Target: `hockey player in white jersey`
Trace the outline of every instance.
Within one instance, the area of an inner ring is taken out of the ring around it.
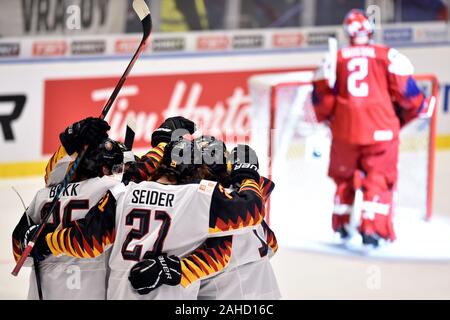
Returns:
[[[197,298],[202,300],[207,299],[276,299],[280,298],[279,288],[272,268],[268,258],[278,250],[275,236],[263,219],[261,224],[254,229],[237,235],[209,238],[204,243],[191,253],[181,258],[181,270],[182,275],[181,284],[185,287],[193,286],[196,288],[200,281],[200,287]],[[201,178],[217,181],[223,188],[235,183],[239,184],[241,179],[235,175],[233,182],[227,168],[227,153],[225,143],[210,136],[203,136],[195,140],[201,152],[198,163],[202,163],[201,170]],[[260,183],[263,198],[265,202],[274,188],[273,182],[261,176]],[[158,276],[161,271],[162,264],[155,263],[153,268],[148,269],[147,273],[153,272],[155,281],[154,288],[159,286]],[[257,164],[257,158],[253,151],[249,149],[245,150],[245,146],[240,146],[239,151],[245,151],[250,158],[243,161]],[[235,148],[228,159],[231,159],[229,164],[241,162],[238,158],[238,148]],[[141,268],[146,268],[148,263],[144,261],[137,264],[134,269],[136,273]],[[148,255],[147,259],[158,261],[166,258]],[[233,189],[240,189],[238,185],[224,191],[232,194]],[[232,257],[224,260],[224,255]],[[172,257],[175,261],[178,258]]]
[[[257,228],[248,232],[232,236],[229,240],[224,237],[207,241],[202,247],[182,259],[182,264],[196,265],[199,256],[213,250],[220,240],[232,242],[232,253],[230,262],[223,271],[212,277],[202,280],[199,292],[198,299],[213,299],[217,300],[236,299],[277,299],[281,297],[275,275],[268,259],[274,255],[278,248],[275,235],[264,220]],[[229,192],[238,187],[238,181],[231,181],[226,166],[227,162],[236,163],[238,156],[238,149],[234,148],[228,158],[225,143],[212,137],[207,137],[202,141],[208,145],[202,151],[204,162],[210,170],[210,180],[218,181],[224,186],[230,186]],[[261,177],[260,182],[264,203],[268,199],[275,186],[273,182],[265,177]],[[204,141],[209,139],[210,142]]]
[[[46,186],[52,186],[62,182],[66,173],[70,167],[75,157],[82,149],[86,145],[92,148],[96,148],[102,141],[108,137],[107,131],[111,128],[110,127],[107,122],[98,118],[89,117],[74,123],[67,127],[59,136],[61,143],[56,152],[52,156],[48,162],[46,167],[45,180]]]
[[[63,227],[68,226],[69,222],[63,222],[68,219],[71,208],[73,213],[71,220],[83,218],[86,213],[107,191],[112,186],[119,183],[116,179],[106,178],[95,178],[84,181],[87,176],[99,176],[109,175],[111,167],[117,159],[102,159],[98,157],[110,157],[114,153],[104,149],[109,127],[105,120],[90,117],[74,123],[66,128],[59,136],[61,145],[49,161],[46,168],[45,182],[49,188],[41,189],[26,212],[33,215],[30,221],[30,215],[24,214],[13,233],[13,249],[15,260],[19,258],[26,241],[31,238],[36,226],[30,228],[30,224],[39,223],[41,214],[35,214],[36,211],[42,211],[48,208],[52,199],[47,197],[49,189],[53,195],[57,186],[63,179],[75,156],[86,144],[92,151],[99,150],[98,154],[91,152],[85,157],[85,162],[80,165],[74,180],[78,183],[71,184],[66,190],[73,188],[74,192],[64,193],[58,207],[68,209],[52,217],[46,231],[54,230],[58,224]],[[44,299],[106,299],[106,277],[107,254],[86,261],[65,257],[52,258],[43,262],[43,269]],[[182,117],[173,117],[165,120],[152,136],[152,144],[153,148],[136,162],[129,163],[124,178],[128,181],[136,180],[140,181],[145,180],[152,175],[161,161],[165,146],[170,140],[173,130],[183,129],[192,134],[195,129],[195,124],[191,121]],[[28,299],[37,299],[38,295],[36,285],[35,273],[31,274]],[[100,173],[89,171],[86,176],[86,167],[91,168],[99,164],[101,169]],[[86,269],[97,269],[96,274],[90,272],[88,276],[80,277]],[[82,202],[81,198],[89,200],[89,208],[80,207]],[[135,157],[131,152],[126,152],[128,160]],[[116,142],[110,141],[116,147],[112,150],[117,152]],[[106,161],[108,165],[102,168],[101,163]],[[43,256],[37,255],[39,260],[44,260]],[[50,274],[49,269],[58,271]],[[82,185],[82,193],[77,192]],[[46,202],[42,209],[42,201]],[[81,270],[76,264],[82,265]],[[68,208],[67,203],[72,204]],[[65,219],[60,218],[64,214]],[[99,144],[102,148],[98,149]]]
[[[123,163],[123,153],[125,148],[122,144],[107,138],[100,143],[97,148],[89,148],[78,168],[76,174],[76,179],[66,187],[62,194],[55,210],[46,227],[46,231],[70,227],[76,225],[76,220],[84,217],[90,208],[97,204],[98,200],[110,189],[121,182],[112,176],[116,166],[121,167]],[[31,252],[39,261],[39,274],[43,300],[64,299],[95,299],[100,300],[106,298],[107,254],[86,260],[81,260],[66,256],[55,257],[51,256],[46,259],[36,249]],[[40,189],[13,232],[13,250],[16,260],[19,258],[28,241],[37,229],[35,225],[29,226],[28,221],[35,223],[40,223],[42,217],[48,209],[60,185]],[[28,299],[38,299],[38,294],[36,283],[35,272],[31,272]],[[38,248],[43,239],[41,238],[36,245]],[[109,241],[106,236],[105,241]]]
[[[149,289],[146,284],[146,272],[137,277],[130,274],[130,270],[135,263],[144,259],[146,255],[157,255],[162,252],[175,256],[182,256],[191,252],[210,236],[224,236],[253,229],[260,224],[264,216],[264,205],[256,166],[243,163],[236,165],[231,174],[232,177],[240,177],[241,185],[238,191],[228,194],[215,182],[203,180],[199,183],[182,184],[195,179],[196,167],[193,163],[190,149],[191,143],[184,140],[180,142],[172,142],[169,149],[165,153],[161,164],[153,175],[151,182],[131,183],[127,186],[122,184],[111,189],[85,217],[75,222],[75,226],[55,231],[47,234],[43,243],[37,250],[41,252],[49,248],[54,255],[63,254],[80,258],[96,257],[102,254],[107,246],[114,240],[109,266],[111,270],[108,285],[108,299],[194,299],[198,295],[194,285],[185,290],[180,284],[183,272],[176,271],[180,269],[180,262],[163,255],[157,263],[165,265],[161,284],[169,284],[147,295]],[[224,250],[222,259],[229,260],[230,256]]]

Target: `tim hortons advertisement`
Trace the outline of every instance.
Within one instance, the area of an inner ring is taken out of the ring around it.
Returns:
[[[218,136],[230,143],[242,142],[250,138],[250,121],[249,117],[250,107],[250,98],[247,87],[247,81],[250,76],[260,73],[290,71],[284,70],[249,71],[214,73],[202,73],[175,75],[137,76],[129,78],[120,93],[107,118],[111,127],[110,136],[114,139],[123,140],[127,115],[132,114],[136,116],[137,126],[134,148],[149,148],[151,139],[151,134],[166,117],[181,115],[191,119],[197,123],[200,133]],[[58,135],[67,125],[84,117],[99,115],[117,82],[117,78],[83,78],[81,79],[71,79],[49,80],[45,81],[44,131],[43,154],[52,154],[59,144]],[[64,101],[64,107],[61,107],[61,101]]]

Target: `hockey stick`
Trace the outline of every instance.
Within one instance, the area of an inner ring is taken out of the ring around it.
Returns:
[[[39,300],[43,300],[42,288],[41,283],[40,271],[37,259],[33,256],[33,262],[35,274],[37,290],[38,290],[38,294]],[[28,225],[28,227],[31,227],[32,225],[30,218],[27,213],[27,208],[24,201],[22,197],[18,191],[13,185],[12,187],[13,191],[16,193],[20,200],[24,209],[25,215],[27,219]]]
[[[123,154],[124,157],[123,162],[125,164],[135,161],[135,157],[132,151],[133,144],[135,136],[136,126],[136,119],[134,115],[130,114],[127,117],[127,123],[125,137],[124,144],[127,150]]]
[[[35,274],[37,290],[38,290],[38,294],[39,300],[43,300],[42,289],[41,282],[40,271],[37,259],[33,256],[33,262]],[[13,185],[12,188],[15,193],[16,193],[20,200],[24,209],[25,215],[27,219],[28,227],[32,227],[32,222],[26,211],[27,211],[27,208],[24,201],[22,197],[18,191]]]
[[[134,116],[130,114],[127,117],[127,124],[125,136],[124,144],[130,152],[132,149],[135,136],[136,124],[136,120]]]
[[[147,42],[151,32],[152,26],[152,20],[149,8],[148,7],[144,0],[133,0],[133,8],[141,21],[143,29],[143,36],[138,48],[137,49],[123,74],[119,80],[115,88],[103,109],[100,115],[99,119],[105,119],[115,100],[137,59],[143,50]],[[17,276],[25,261],[29,255],[52,213],[55,209],[62,192],[73,178],[77,168],[87,151],[86,145],[85,147],[72,164],[72,165],[65,177],[52,201],[52,204],[49,211],[45,214],[39,227],[31,240],[26,247],[12,272],[12,275]]]
[[[332,37],[328,38],[328,47],[330,63],[329,72],[330,72],[329,77],[329,87],[333,89],[336,81],[336,73],[337,61],[338,43],[336,38]]]

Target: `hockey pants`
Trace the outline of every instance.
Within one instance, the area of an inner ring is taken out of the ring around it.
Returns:
[[[394,211],[393,204],[393,198],[396,186],[398,174],[397,166],[398,158],[399,140],[395,140],[368,145],[354,145],[334,140],[331,146],[329,174],[336,184],[335,204],[332,219],[332,225],[335,232],[349,224],[355,198],[355,190],[360,188],[363,193],[358,229],[360,233],[371,235],[375,233],[384,239],[395,240],[395,234],[392,220]]]

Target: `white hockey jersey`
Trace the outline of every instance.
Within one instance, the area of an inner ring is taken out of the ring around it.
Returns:
[[[238,192],[229,194],[213,181],[202,180],[199,184],[175,185],[166,185],[154,182],[131,183],[127,186],[119,185],[111,189],[88,214],[85,219],[77,221],[76,226],[56,231],[45,236],[54,255],[62,253],[77,257],[93,257],[101,254],[105,245],[114,242],[109,264],[111,271],[108,284],[108,299],[196,299],[199,284],[172,287],[163,286],[147,295],[142,296],[136,293],[128,281],[129,271],[135,263],[141,260],[147,251],[157,254],[163,252],[181,257],[190,253],[208,238],[244,233],[257,227],[265,216],[260,186],[253,180],[245,180]],[[213,268],[212,264],[227,264],[230,259],[230,250],[225,248],[218,256],[209,263],[205,263],[204,268]],[[189,283],[196,266],[182,265],[182,283]]]
[[[43,261],[39,263],[43,300],[64,299],[106,299],[107,254],[90,259],[83,260],[65,256],[49,256]],[[83,218],[91,207],[95,206],[100,198],[110,189],[121,182],[109,176],[103,176],[69,184],[62,193],[56,209],[49,221],[49,226],[53,226],[59,229],[73,226],[75,220]],[[41,223],[41,217],[49,207],[60,185],[44,188],[37,192],[26,212],[34,223]],[[28,299],[38,299],[36,284],[35,273],[31,272]],[[29,226],[25,225],[17,227],[27,228]]]
[[[278,286],[269,258],[273,256],[278,248],[275,236],[273,232],[264,221],[254,229],[244,233],[222,238],[222,243],[231,242],[231,259],[226,267],[201,278],[201,284],[198,295],[198,299],[202,300],[253,299],[279,299],[281,295]],[[210,252],[223,245],[219,240],[215,241],[207,241],[202,247],[195,251],[189,256],[184,258],[184,261],[196,256],[200,252]],[[261,177],[260,184],[262,190],[264,201],[267,201],[274,187],[273,182],[268,179]]]

